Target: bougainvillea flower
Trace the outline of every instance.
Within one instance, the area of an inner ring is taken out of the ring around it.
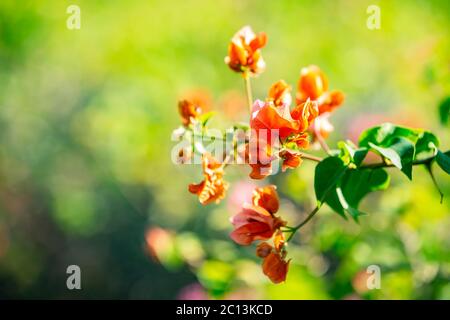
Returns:
[[[300,102],[304,102],[309,98],[312,100],[316,100],[324,93],[328,90],[328,81],[325,75],[318,66],[312,65],[301,69],[300,76],[298,83],[298,89],[297,98]]]
[[[267,176],[272,174],[272,165],[271,163],[265,164],[258,163],[254,164],[250,164],[251,170],[249,177],[256,180],[260,180],[266,178]]]
[[[274,284],[280,283],[285,281],[289,266],[290,261],[285,261],[281,254],[277,252],[270,252],[264,259],[262,267],[264,273]]]
[[[332,125],[329,120],[330,114],[328,112],[321,115],[315,119],[311,126],[311,130],[315,133],[319,133],[321,137],[326,138],[329,136],[329,135],[334,129],[333,125]]]
[[[327,78],[320,68],[314,65],[302,68],[298,83],[297,104],[307,101],[308,98],[318,102],[319,106],[319,114],[332,111],[343,103],[344,99],[344,94],[339,91],[334,91],[328,92],[328,82]]]
[[[207,153],[202,156],[202,167],[204,176],[204,180],[198,184],[189,184],[189,190],[190,192],[197,195],[201,204],[205,205],[215,201],[217,203],[225,197],[225,194],[228,187],[228,183],[223,180],[224,171],[222,166],[214,157]]]
[[[272,130],[278,130],[279,138],[284,139],[288,137],[289,135],[300,132],[305,131],[305,129],[303,121],[294,120],[289,113],[282,114],[280,110],[273,105],[275,104],[268,102],[264,102],[260,100],[256,100],[253,106],[250,122],[250,127],[258,133],[263,132],[260,130],[266,130],[268,133],[267,139],[269,144]],[[259,134],[257,138],[262,138]]]
[[[343,92],[334,90],[336,91],[327,92],[322,95],[318,100],[319,106],[319,111],[321,115],[328,112],[331,112],[338,107],[344,102],[345,97],[343,93]]]
[[[188,100],[180,100],[178,106],[179,113],[181,117],[183,126],[187,126],[193,122],[193,120],[194,120],[200,116],[202,112],[202,108],[199,106]]]
[[[264,71],[265,67],[265,63],[261,55],[260,49],[265,46],[267,39],[266,34],[262,32],[256,35],[249,26],[245,26],[234,35],[228,48],[228,55],[225,59],[225,63],[234,71],[248,73],[255,75]]]
[[[273,154],[271,146],[267,144],[264,140],[258,141],[254,141],[252,136],[251,143],[246,143],[244,155],[245,163],[248,163],[252,169],[251,173],[248,175],[253,179],[259,180],[266,177],[272,173],[272,161],[277,158]]]
[[[308,100],[300,105],[290,112],[288,105],[281,107],[276,107],[272,101],[264,102],[256,100],[254,104],[250,121],[251,132],[250,141],[252,146],[256,145],[255,141],[257,138],[258,146],[250,149],[250,159],[258,159],[261,155],[265,156],[264,151],[270,151],[270,156],[275,159],[280,157],[277,142],[281,142],[281,144],[294,143],[298,148],[305,149],[309,146],[308,134],[307,130],[311,122],[318,115],[317,103]],[[257,161],[249,161],[252,167],[252,171],[250,175],[253,179],[262,179],[271,173],[271,165],[266,162],[261,164]],[[295,161],[300,162],[291,154],[284,154],[288,157],[286,165],[290,167],[295,166]],[[260,143],[268,149],[266,150],[261,150]],[[262,168],[264,172],[261,174]]]
[[[277,212],[279,208],[279,198],[276,189],[276,185],[269,185],[264,187],[255,189],[253,195],[252,201],[254,206],[264,207],[269,213],[273,214]]]
[[[283,249],[286,242],[285,235],[281,230],[277,230],[277,231],[274,236],[273,242],[274,242],[275,249],[277,252],[281,252],[282,248]]]
[[[210,110],[211,110],[213,103],[213,99],[210,92],[206,89],[202,88],[190,88],[189,90],[183,91],[182,96],[184,100],[188,100],[189,101],[195,105],[201,108],[202,112],[204,113]]]
[[[291,86],[290,86],[283,80],[279,80],[279,81],[273,84],[269,89],[267,101],[271,101],[276,107],[288,107],[290,106],[292,101],[291,90]]]
[[[260,242],[262,243],[258,244],[256,251],[256,255],[261,258],[265,258],[266,257],[272,252],[273,248],[271,245],[266,242]]]
[[[237,243],[241,245],[249,245],[256,240],[269,240],[277,229],[286,223],[279,218],[275,217],[264,208],[247,204],[244,204],[242,211],[233,217],[231,221],[235,228],[230,234],[230,237]]]
[[[300,121],[304,121],[307,123],[303,125],[307,126],[312,123],[315,118],[319,115],[319,109],[318,104],[316,101],[312,101],[309,99],[305,100],[307,101],[301,103],[294,108],[291,112],[291,115],[292,119]]]
[[[280,152],[280,158],[283,160],[282,165],[282,172],[284,172],[289,168],[293,169],[298,167],[301,163],[302,162],[301,158],[301,154],[298,152],[293,151],[285,149]]]

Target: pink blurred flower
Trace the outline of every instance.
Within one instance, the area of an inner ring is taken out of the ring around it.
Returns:
[[[193,283],[193,284],[188,285],[181,289],[178,294],[177,297],[178,300],[207,300],[208,298],[207,294],[205,290],[201,285],[197,283]]]
[[[227,204],[229,212],[234,212],[239,211],[243,203],[252,203],[253,192],[258,186],[254,183],[249,181],[241,180],[243,181],[236,182],[231,189]]]

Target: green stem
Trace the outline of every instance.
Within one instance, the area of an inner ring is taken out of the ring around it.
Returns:
[[[289,242],[297,231],[303,226],[309,222],[316,214],[319,211],[320,207],[318,206],[316,206],[301,223],[294,227],[290,227],[288,231],[290,234],[286,242]]]
[[[314,130],[314,133],[317,140],[324,151],[329,155],[331,155],[331,151],[328,145],[325,140],[321,135],[319,130],[317,129],[317,125]]]
[[[244,80],[248,107],[250,114],[252,113],[252,108],[253,102],[252,91],[251,87],[250,76],[248,72],[244,72],[243,76]]]
[[[394,165],[392,164],[388,164],[384,162],[380,162],[382,163],[366,164],[359,167],[361,169],[370,169],[383,168],[394,167]],[[430,162],[436,157],[434,156],[423,159],[414,161],[412,164],[413,165],[421,165],[430,163]]]

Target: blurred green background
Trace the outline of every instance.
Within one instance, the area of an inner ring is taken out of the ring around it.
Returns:
[[[176,109],[178,98],[200,92],[208,97],[217,115],[210,124],[223,129],[233,121],[247,119],[242,79],[227,68],[223,61],[231,35],[248,23],[256,32],[265,31],[270,39],[263,53],[268,70],[253,81],[255,97],[264,98],[270,84],[281,78],[295,86],[301,67],[317,63],[329,77],[331,88],[345,91],[348,100],[332,117],[336,129],[329,143],[348,138],[355,140],[364,128],[385,121],[429,129],[440,137],[443,150],[450,149],[449,127],[439,123],[437,106],[450,92],[450,1],[298,1],[229,1],[157,1],[141,0],[29,1],[1,0],[0,5],[0,298],[135,298],[140,299],[175,298],[360,299],[450,299],[450,179],[438,169],[435,175],[447,197],[441,205],[438,194],[424,168],[415,167],[413,184],[395,170],[389,191],[372,195],[362,203],[364,211],[371,213],[358,224],[345,220],[325,208],[295,239],[289,250],[293,260],[286,284],[273,285],[263,276],[253,248],[237,247],[228,237],[230,216],[235,213],[253,183],[248,178],[249,167],[234,167],[227,171],[226,179],[233,183],[227,197],[220,205],[201,206],[187,191],[187,184],[201,179],[200,167],[175,165],[170,160],[172,130],[181,124]],[[305,163],[300,168],[262,182],[275,182],[283,196],[280,214],[294,224],[314,205],[313,164]],[[365,267],[374,264],[381,266],[381,290],[365,290]],[[66,289],[66,268],[73,263],[82,269],[82,291]],[[72,3],[81,7],[81,30],[66,29],[66,8]],[[381,30],[366,29],[367,7],[373,3],[381,7]]]

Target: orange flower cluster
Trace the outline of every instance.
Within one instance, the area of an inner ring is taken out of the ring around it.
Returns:
[[[280,228],[286,225],[285,221],[275,215],[279,208],[279,198],[274,185],[270,185],[265,187],[255,189],[251,204],[244,204],[241,212],[234,216],[231,221],[235,229],[231,232],[230,237],[237,243],[241,245],[249,245],[253,242],[259,240],[268,240],[273,237],[274,246],[264,242],[258,244],[256,252],[257,256],[263,258],[263,272],[272,282],[277,283],[285,281],[289,263],[286,259],[285,240],[284,235]]]
[[[180,116],[181,116],[182,124],[186,127],[193,123],[193,121],[199,117],[202,113],[202,109],[199,105],[192,102],[188,100],[180,100],[178,104],[178,108]]]
[[[245,26],[234,35],[228,48],[228,56],[225,58],[225,62],[232,70],[246,74],[256,75],[264,71],[265,67],[265,63],[261,55],[260,49],[265,46],[267,39],[266,34],[262,32],[256,35],[249,26]]]
[[[333,131],[333,127],[328,119],[332,111],[333,111],[343,103],[345,97],[343,92],[336,90],[332,91],[328,91],[328,79],[319,67],[313,65],[302,68],[298,84],[297,103],[301,103],[309,100],[317,101],[318,105],[319,116],[317,118],[312,124],[312,131],[319,134],[324,138],[328,137],[330,132]]]
[[[264,72],[265,64],[260,51],[267,43],[266,33],[255,34],[249,26],[245,26],[234,35],[228,47],[228,54],[224,61],[234,71],[244,75],[248,105],[251,112],[249,123],[250,138],[238,139],[233,134],[233,142],[244,139],[244,145],[233,145],[233,149],[253,168],[249,176],[254,179],[262,179],[273,172],[272,164],[276,160],[280,160],[282,172],[289,168],[296,168],[301,164],[303,150],[309,147],[311,133],[313,141],[319,135],[326,138],[333,128],[328,120],[329,114],[344,102],[344,94],[339,91],[329,91],[327,77],[317,66],[310,66],[302,69],[297,87],[296,99],[294,101],[291,94],[292,88],[282,79],[269,88],[266,100],[252,100],[250,77]],[[255,189],[251,204],[243,204],[241,211],[230,220],[234,228],[229,236],[239,245],[250,245],[256,241],[261,241],[256,248],[256,255],[263,259],[262,265],[263,273],[274,283],[285,282],[290,260],[286,259],[286,240],[282,228],[286,227],[285,232],[293,229],[286,226],[286,222],[276,215],[279,209],[279,198],[274,185],[264,187]],[[178,158],[184,159],[196,151],[202,153],[202,168],[204,180],[197,184],[190,184],[188,190],[197,196],[201,204],[218,203],[224,198],[229,184],[223,180],[225,163],[234,157],[230,154],[225,154],[225,162],[221,163],[203,148],[194,142],[185,156],[184,148]],[[178,107],[183,127],[176,130],[177,136],[181,136],[188,132],[192,133],[200,124],[202,133],[208,132],[206,126],[207,120],[198,121],[202,118],[208,119],[208,114],[202,115],[208,100],[198,99],[194,96],[179,102]],[[272,244],[267,243],[271,238]]]
[[[205,153],[202,157],[202,165],[204,180],[198,184],[190,184],[188,188],[190,192],[197,195],[200,203],[204,205],[214,202],[217,203],[225,197],[225,194],[229,184],[225,181],[223,179],[224,172],[222,164],[217,161],[211,154]]]
[[[271,161],[281,157],[282,163],[282,172],[289,168],[295,168],[301,164],[301,154],[298,149],[306,149],[309,144],[307,131],[311,123],[317,116],[319,112],[317,103],[308,100],[299,104],[292,110],[290,110],[290,105],[292,101],[291,92],[291,87],[281,80],[272,85],[269,91],[268,97],[265,102],[257,100],[254,104],[250,121],[253,136],[251,138],[253,148],[250,148],[250,165],[253,169],[249,176],[254,179],[263,179],[272,172]],[[274,131],[278,134],[279,141],[272,141]],[[262,154],[268,157],[268,161],[262,162],[260,158]],[[274,144],[280,142],[282,146],[278,151]],[[256,162],[251,160],[256,158]]]

